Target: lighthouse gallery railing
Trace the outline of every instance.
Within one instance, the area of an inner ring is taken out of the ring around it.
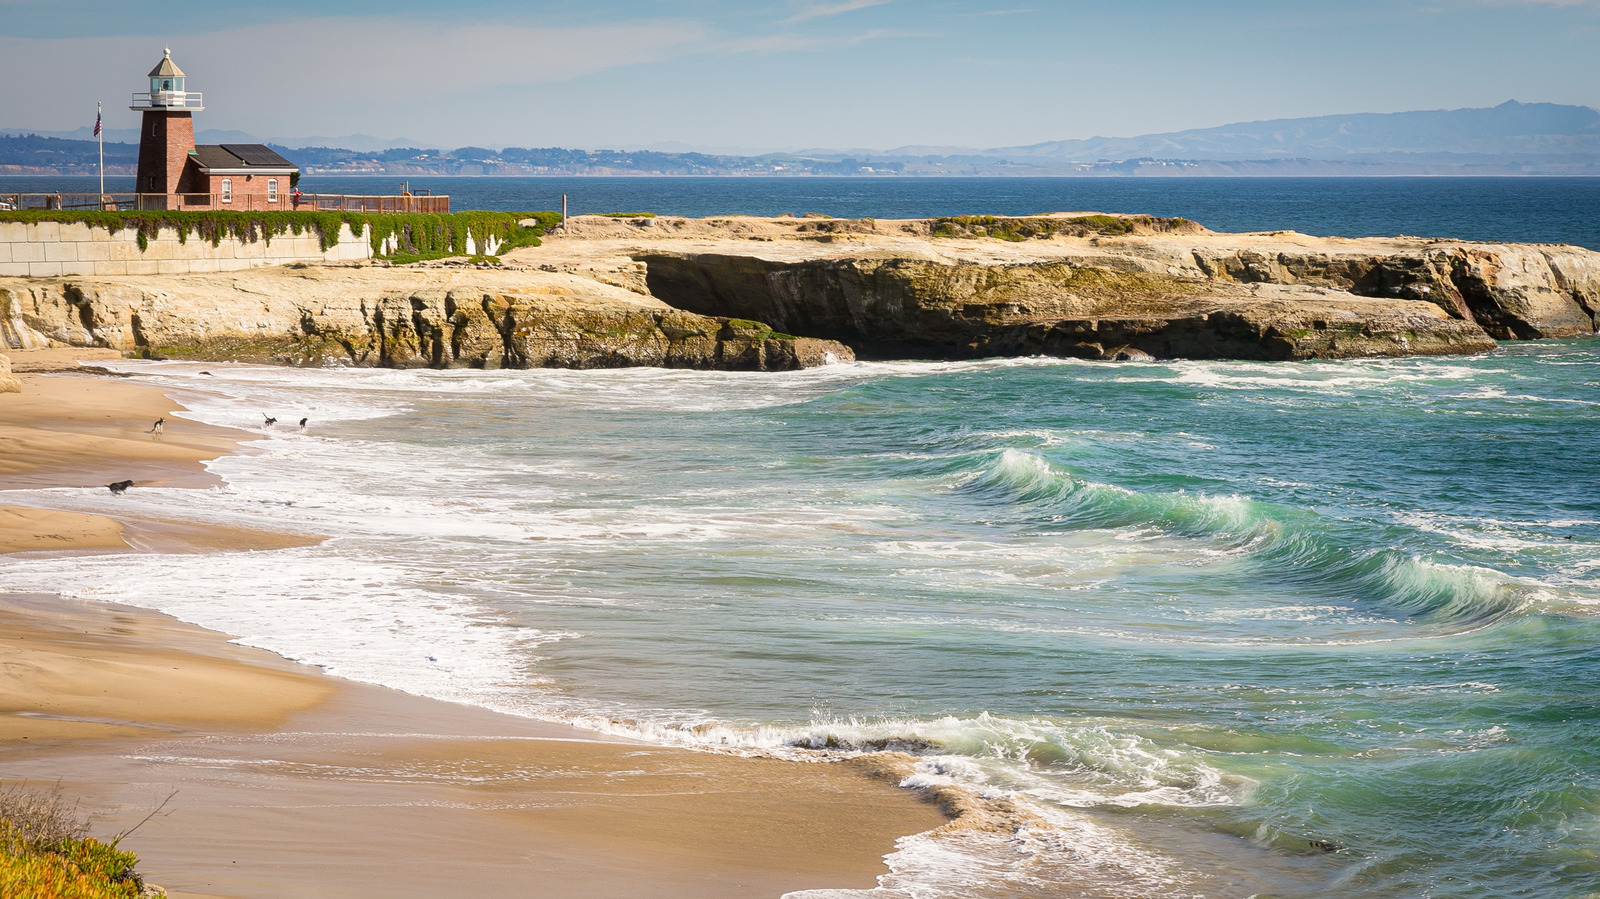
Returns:
[[[131,109],[161,109],[165,108],[178,109],[203,109],[202,92],[154,92],[132,93]]]

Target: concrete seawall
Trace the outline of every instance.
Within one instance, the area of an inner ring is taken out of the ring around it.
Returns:
[[[193,231],[181,242],[177,230],[165,226],[141,251],[138,234],[133,228],[114,231],[80,222],[0,223],[0,276],[49,277],[185,274],[231,271],[299,262],[344,262],[370,259],[373,255],[365,227],[358,236],[341,224],[338,243],[325,252],[315,229],[296,235],[290,232],[249,242],[229,235],[216,244]]]

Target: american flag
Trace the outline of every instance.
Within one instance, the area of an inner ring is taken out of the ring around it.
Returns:
[[[95,125],[91,136],[99,136],[102,128],[101,123],[101,118],[102,114],[101,111],[97,109],[97,116]]]

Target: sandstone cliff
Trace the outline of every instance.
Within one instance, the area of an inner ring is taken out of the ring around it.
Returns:
[[[955,358],[1040,354],[1098,359],[1227,358],[1282,360],[1484,352],[1503,340],[1594,334],[1600,314],[1600,254],[1574,247],[1488,244],[1415,238],[1333,239],[1291,233],[1219,235],[1185,220],[1068,213],[1024,218],[969,217],[906,221],[723,217],[707,219],[579,217],[547,238],[543,247],[515,250],[502,265],[300,265],[225,274],[0,280],[0,336],[11,347],[102,346],[146,356],[315,364],[458,367],[611,367],[639,365],[709,369],[788,370],[855,358]]]
[[[33,343],[108,347],[143,356],[316,365],[333,363],[371,366],[512,368],[539,367],[604,368],[642,365],[693,369],[788,370],[854,359],[849,348],[827,341],[788,337],[758,322],[698,315],[592,279],[569,275],[449,266],[395,268],[309,265],[230,274],[68,279],[5,279],[0,282],[0,317],[10,332]]]
[[[648,266],[651,291],[675,305],[703,312],[761,316],[783,327],[842,340],[871,358],[1042,355],[1088,358],[1231,358],[1275,360],[1483,352],[1495,342],[1473,322],[1452,318],[1432,302],[1370,299],[1334,290],[1270,284],[1228,285],[1164,274],[1055,262],[980,265],[919,260],[862,258],[791,263],[730,255],[644,252],[637,257]]]
[[[1446,240],[1317,238],[1291,233],[1218,235],[1183,220],[1065,214],[1021,219],[970,218],[918,221],[729,219],[719,231],[685,220],[582,220],[551,242],[549,259],[586,244],[585,255],[621,254],[643,266],[649,292],[682,309],[759,318],[783,330],[839,339],[870,357],[929,356],[950,358],[1037,353],[1095,358],[1142,357],[1296,359],[1482,352],[1495,341],[1594,334],[1600,314],[1600,254],[1576,247],[1480,244]]]

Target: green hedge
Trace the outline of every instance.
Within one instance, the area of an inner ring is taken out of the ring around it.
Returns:
[[[560,213],[543,211],[522,213],[478,211],[443,214],[393,214],[309,211],[104,211],[20,210],[0,213],[0,222],[81,222],[113,232],[129,229],[137,231],[142,252],[164,227],[175,231],[181,244],[194,234],[217,245],[228,236],[247,242],[263,240],[269,243],[274,235],[316,232],[325,251],[337,244],[341,225],[347,225],[355,235],[367,228],[374,256],[379,258],[386,237],[397,237],[396,257],[430,259],[465,254],[468,234],[478,242],[480,253],[485,237],[502,241],[500,252],[527,246],[537,246],[544,229],[560,221]],[[522,227],[521,221],[535,219],[534,227]]]

